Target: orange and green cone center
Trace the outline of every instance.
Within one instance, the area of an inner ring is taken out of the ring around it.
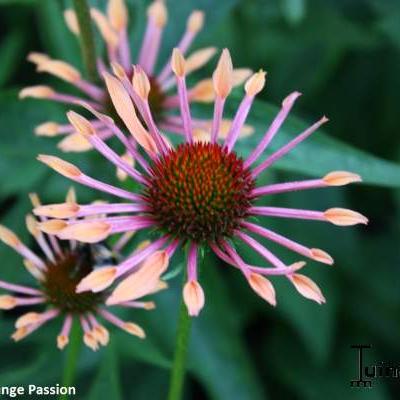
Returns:
[[[229,153],[225,148],[217,144],[201,143],[193,144],[182,144],[157,160],[151,170],[149,182],[144,194],[150,209],[149,213],[161,229],[175,237],[196,242],[214,241],[232,236],[234,230],[239,227],[242,219],[247,217],[252,198],[251,193],[256,184],[249,169],[245,169],[242,160],[233,152]]]

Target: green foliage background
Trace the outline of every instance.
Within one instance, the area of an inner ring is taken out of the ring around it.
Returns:
[[[326,295],[327,304],[321,307],[299,296],[288,283],[275,279],[278,296],[278,308],[271,308],[254,295],[237,272],[207,255],[201,267],[201,280],[205,288],[207,303],[205,310],[194,322],[189,359],[189,373],[186,395],[188,399],[242,400],[278,399],[396,399],[399,387],[397,381],[381,380],[370,391],[351,389],[349,383],[356,373],[355,353],[349,346],[360,342],[374,345],[366,361],[391,361],[400,363],[400,254],[399,250],[400,170],[400,137],[398,133],[400,42],[400,2],[392,0],[169,0],[170,20],[166,30],[162,57],[164,61],[183,29],[186,17],[193,7],[207,12],[207,25],[194,46],[214,45],[230,49],[236,66],[267,69],[268,82],[248,121],[256,127],[256,134],[241,144],[238,151],[244,155],[254,146],[273,117],[281,100],[291,91],[298,90],[304,94],[295,107],[296,117],[291,117],[272,145],[272,150],[286,142],[304,126],[326,113],[331,119],[324,132],[318,132],[264,175],[265,182],[290,180],[310,176],[320,176],[333,169],[346,169],[363,174],[365,185],[268,197],[269,204],[321,210],[337,205],[355,209],[370,217],[370,226],[345,229],[312,222],[265,220],[267,226],[311,246],[326,249],[336,260],[334,268],[310,262],[306,272],[316,280]],[[30,50],[43,51],[81,67],[78,44],[64,26],[61,13],[68,1],[48,0],[0,0],[0,181],[1,223],[10,226],[29,242],[24,226],[24,217],[30,208],[26,194],[38,190],[45,202],[61,202],[69,183],[34,160],[38,153],[58,154],[54,141],[35,137],[32,133],[34,126],[48,119],[63,121],[65,108],[43,101],[17,101],[16,91],[24,86],[46,82],[63,89],[68,88],[57,80],[37,75],[24,58]],[[143,342],[122,333],[113,333],[110,347],[95,353],[82,348],[76,385],[81,399],[164,399],[173,350],[180,280],[173,279],[170,290],[156,296],[158,307],[154,312],[132,312],[132,319],[142,323],[149,338]],[[50,385],[60,382],[65,355],[56,349],[54,341],[60,325],[54,322],[19,344],[10,343],[12,324],[18,312],[0,312],[0,387],[32,383]],[[6,280],[30,283],[18,256],[2,244],[0,248],[1,276]],[[93,176],[114,179],[112,167],[95,154],[65,156],[83,167]],[[145,0],[130,0],[131,47],[136,50],[144,27]],[[93,200],[98,194],[79,187],[78,194],[82,201]],[[293,254],[271,246],[289,262],[295,260]],[[216,60],[198,76],[210,76]],[[243,248],[247,261],[255,260],[255,255]],[[240,94],[239,89],[229,107],[232,112]],[[201,107],[197,112],[209,115],[210,109]],[[90,2],[104,8],[105,0]]]

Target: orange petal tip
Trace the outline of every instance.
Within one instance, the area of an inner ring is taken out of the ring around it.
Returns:
[[[326,252],[320,249],[315,248],[311,248],[313,249],[310,249],[311,253],[311,258],[314,259],[314,260],[325,264],[332,265],[334,264],[334,261],[332,257]]]
[[[81,293],[87,291],[91,291],[95,293],[102,291],[110,286],[114,281],[116,277],[117,273],[117,267],[102,267],[92,272],[80,281],[76,288],[76,293]]]
[[[198,281],[191,280],[187,282],[184,287],[183,292],[183,298],[190,316],[198,316],[203,307],[204,307],[205,301],[204,291]]]
[[[357,174],[345,171],[334,171],[330,173],[329,173],[323,177],[323,180],[327,185],[332,186],[341,186],[356,182],[361,182],[362,180],[361,176]]]
[[[333,224],[340,226],[350,226],[358,224],[368,224],[368,218],[357,212],[352,210],[341,208],[332,208],[325,211],[324,215],[327,220]]]
[[[261,297],[273,306],[276,306],[276,296],[274,288],[272,284],[268,279],[261,275],[256,273],[250,273],[249,278],[248,276],[248,281],[252,289]]]

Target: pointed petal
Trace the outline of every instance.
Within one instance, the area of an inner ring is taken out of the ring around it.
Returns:
[[[143,302],[143,308],[146,310],[152,310],[156,308],[156,304],[153,302]]]
[[[109,223],[101,221],[88,221],[78,222],[73,224],[66,227],[58,233],[58,237],[61,239],[77,240],[86,243],[96,243],[105,239],[110,235],[111,227]]]
[[[45,280],[45,276],[43,272],[30,260],[26,259],[23,260],[24,265],[27,270],[33,277],[39,281],[43,281]]]
[[[323,177],[323,181],[328,185],[333,186],[341,186],[356,182],[361,182],[362,180],[360,175],[353,173],[345,171],[334,171],[330,173],[329,173]]]
[[[313,249],[310,249],[311,253],[313,259],[319,262],[321,262],[329,265],[333,265],[334,261],[332,257],[326,252],[320,249],[315,248],[311,248]]]
[[[105,73],[104,76],[108,90],[114,106],[118,114],[121,118],[136,141],[146,150],[152,153],[156,153],[156,145],[148,132],[144,128],[138,119],[132,102],[128,94],[120,81],[109,74]]]
[[[9,310],[14,308],[17,304],[17,300],[15,297],[8,295],[1,295],[0,298],[0,309],[5,310]]]
[[[338,208],[332,208],[324,211],[324,217],[330,222],[336,225],[341,226],[349,226],[359,224],[368,224],[368,219],[360,213],[348,209]]]
[[[206,102],[206,103],[214,101],[215,97],[213,82],[211,79],[206,79],[199,81],[190,91],[190,99],[193,101],[202,102]]]
[[[168,16],[166,7],[163,0],[154,0],[148,8],[147,12],[149,17],[152,19],[157,27],[162,28],[164,27],[167,21]]]
[[[93,147],[89,141],[79,133],[74,133],[67,136],[62,140],[59,142],[57,146],[61,151],[66,152],[84,152],[92,149]]]
[[[103,267],[97,269],[84,278],[79,283],[76,288],[76,292],[79,293],[87,291],[91,291],[96,293],[101,291],[105,289],[111,285],[114,281],[116,277],[117,273],[117,267]]]
[[[67,203],[55,204],[51,204],[43,206],[36,207],[33,211],[36,216],[42,216],[54,218],[58,218],[62,219],[75,217],[78,212],[80,208],[78,204],[69,202]]]
[[[246,93],[250,96],[255,96],[260,92],[261,92],[264,87],[265,83],[265,80],[266,72],[262,70],[260,70],[260,71],[251,76],[247,81],[245,85],[245,89]]]
[[[56,136],[59,132],[59,124],[54,122],[48,121],[50,122],[46,122],[39,125],[35,128],[35,134],[38,136],[44,136],[51,137]]]
[[[140,338],[144,339],[146,335],[145,334],[144,330],[138,325],[131,322],[127,322],[122,325],[122,329],[123,329],[128,333],[132,335],[137,336]]]
[[[51,60],[44,61],[39,64],[37,70],[40,72],[46,72],[51,74],[65,81],[73,83],[79,81],[81,78],[79,71],[69,64],[63,61],[57,60],[53,60],[49,59]]]
[[[95,134],[95,130],[90,122],[86,118],[79,114],[73,111],[68,111],[67,113],[67,117],[69,121],[73,126],[76,130],[78,132],[85,137],[94,135]]]
[[[276,305],[276,297],[274,288],[270,281],[262,275],[255,273],[250,273],[249,278],[248,276],[248,281],[252,289],[261,297],[269,303],[274,306]]]
[[[60,232],[65,228],[68,226],[66,221],[53,219],[55,220],[53,220],[45,221],[38,224],[40,230],[46,233],[51,235],[56,234]]]
[[[203,48],[198,50],[194,52],[188,57],[187,56],[186,65],[186,73],[188,74],[200,68],[208,62],[215,54],[217,50],[215,47],[210,47],[206,48]]]
[[[16,321],[15,326],[17,329],[29,326],[30,325],[39,322],[42,318],[42,314],[34,312],[29,312],[19,317]]]
[[[161,274],[167,269],[169,261],[168,255],[166,251],[156,251],[144,261],[139,270],[133,273],[127,278],[122,281],[116,288],[106,302],[107,305],[112,305],[131,300],[137,299],[153,291],[158,286]]]
[[[23,339],[31,333],[31,331],[25,327],[24,327],[16,330],[11,336],[12,339],[16,342],[18,342]]]
[[[26,87],[20,91],[18,97],[21,99],[29,97],[36,98],[50,98],[56,93],[53,89],[48,86],[42,85],[38,85],[36,86]]]
[[[253,72],[251,69],[243,68],[236,68],[238,69],[233,69],[232,74],[233,85],[234,87],[238,86],[242,84],[251,76]]]
[[[109,0],[107,8],[107,12],[109,20],[112,26],[115,30],[120,31],[126,28],[128,24],[128,11],[124,0]]]
[[[48,155],[38,155],[37,159],[47,165],[51,168],[65,177],[73,179],[79,177],[82,173],[76,166],[57,157]]]
[[[36,52],[30,52],[27,57],[27,60],[37,65],[41,64],[43,62],[50,60],[50,58],[47,54]]]
[[[9,229],[1,225],[0,226],[0,240],[9,246],[13,248],[15,248],[21,244],[21,242],[17,235]]]
[[[79,26],[77,18],[75,11],[71,9],[68,9],[64,11],[64,19],[66,23],[67,26],[72,33],[76,35],[79,35]]]
[[[90,11],[91,16],[98,28],[100,32],[107,44],[109,46],[114,49],[118,46],[118,35],[111,26],[108,20],[104,14],[95,8],[92,8]]]
[[[92,332],[85,332],[84,335],[84,341],[85,345],[94,351],[97,351],[99,347],[98,343],[95,337]]]
[[[194,10],[190,15],[188,19],[187,26],[188,31],[195,33],[199,32],[202,28],[204,24],[204,12],[203,12],[199,10]]]
[[[69,339],[68,336],[64,335],[58,335],[57,338],[57,347],[59,350],[63,350],[68,344],[69,343]]]
[[[109,332],[105,327],[101,325],[98,325],[93,328],[92,333],[97,341],[103,346],[106,346],[109,342]]]
[[[198,281],[188,281],[185,285],[183,291],[183,295],[184,301],[188,310],[188,314],[191,316],[198,316],[205,303],[205,299],[204,292]]]
[[[134,90],[143,100],[147,100],[151,89],[150,82],[148,77],[142,68],[141,68],[137,66],[135,67],[134,68],[134,72],[132,78],[132,83]]]
[[[186,62],[184,57],[180,50],[178,48],[174,48],[173,51],[171,61],[171,66],[172,70],[176,76],[180,77],[184,77],[186,73]]]
[[[233,69],[231,57],[229,51],[226,49],[224,49],[218,63],[217,67],[214,72],[213,77],[213,81],[215,92],[222,98],[226,98],[231,91],[233,84]]]
[[[295,287],[298,292],[303,296],[320,304],[325,303],[326,301],[319,287],[315,283],[315,282],[308,277],[304,275],[300,274],[293,274],[289,278]]]
[[[29,213],[26,217],[26,223],[27,229],[32,236],[36,238],[38,238],[39,237],[41,233],[38,225],[39,225],[35,217],[34,217],[30,214]]]
[[[126,72],[122,65],[115,61],[114,60],[111,64],[112,70],[115,76],[121,80],[128,79]]]

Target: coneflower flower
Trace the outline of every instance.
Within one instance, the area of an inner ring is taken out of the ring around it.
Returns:
[[[104,265],[115,263],[119,256],[121,250],[127,241],[128,237],[124,237],[110,249],[104,244],[91,245],[78,243],[73,240],[66,245],[59,242],[55,235],[50,233],[45,234],[40,230],[41,224],[45,224],[50,231],[56,227],[51,228],[52,222],[43,217],[38,221],[33,215],[29,214],[26,219],[27,227],[44,255],[40,256],[31,250],[9,229],[0,225],[0,240],[12,248],[23,257],[26,270],[37,280],[37,287],[33,287],[15,284],[0,280],[0,288],[10,293],[0,295],[0,309],[5,310],[26,306],[41,305],[46,307],[45,312],[35,312],[31,311],[20,316],[15,323],[16,330],[12,336],[15,342],[21,340],[48,322],[58,317],[63,318],[62,326],[57,339],[57,346],[61,351],[68,344],[70,331],[74,320],[79,320],[83,331],[83,340],[86,345],[95,351],[101,346],[106,346],[109,340],[109,331],[102,325],[101,320],[107,321],[130,334],[143,338],[145,334],[142,328],[135,323],[123,321],[105,305],[106,294],[93,292],[77,293],[76,288],[78,283],[88,274],[96,270],[104,270]],[[137,301],[142,297],[165,287],[165,283],[158,281],[152,288],[146,281],[142,282],[136,281],[138,290],[136,298],[119,305],[123,307],[138,308],[149,310],[155,307],[154,302],[144,301]],[[36,194],[31,194],[31,200],[36,209],[40,209],[40,200]],[[65,204],[76,204],[74,193],[70,191]],[[102,204],[94,204],[101,214]],[[85,215],[90,217],[90,212]]]
[[[84,97],[58,92],[50,87],[42,85],[24,88],[20,93],[20,98],[31,97],[46,99],[69,104],[79,105],[84,100],[97,110],[114,117],[116,113],[106,89],[103,77],[106,72],[115,71],[127,89],[133,82],[147,92],[149,106],[159,127],[171,133],[183,134],[182,120],[173,113],[179,106],[179,96],[174,92],[175,82],[169,61],[157,72],[156,63],[164,28],[167,22],[167,10],[163,1],[155,0],[148,8],[147,25],[137,60],[132,60],[128,38],[128,13],[124,0],[109,0],[106,14],[95,8],[91,8],[91,15],[105,43],[107,51],[107,61],[97,60],[99,76],[102,80],[100,84],[91,83],[85,80],[77,69],[64,61],[52,59],[48,55],[40,53],[30,53],[27,59],[36,65],[37,71],[51,74],[69,83],[83,93]],[[65,136],[59,143],[59,148],[64,151],[85,151],[92,148],[90,142],[80,135],[71,124],[61,124],[51,120],[36,127],[36,134],[46,136]],[[192,43],[203,26],[204,20],[204,13],[197,10],[192,12],[188,19],[186,29],[177,47],[183,54],[187,53]],[[211,102],[213,98],[212,82],[207,79],[198,82],[188,90],[187,94],[189,102]],[[198,49],[187,58],[187,73],[195,71],[203,66],[212,58],[216,51],[214,47]],[[73,10],[65,10],[66,24],[75,35],[79,36],[79,28],[76,16]],[[112,130],[100,120],[90,122],[96,127],[99,137],[104,140],[113,136]],[[196,135],[203,136],[209,125],[209,121],[198,119],[193,121]],[[252,72],[247,69],[239,69],[234,72],[235,85],[241,84]],[[230,124],[230,120],[225,120],[221,128],[222,132],[226,132]],[[150,78],[146,82],[141,81],[141,70]],[[243,135],[253,132],[249,126],[243,129]]]
[[[297,272],[305,263],[300,261],[288,266],[252,236],[257,235],[290,249],[302,256],[327,264],[333,264],[333,259],[325,251],[305,246],[257,224],[255,217],[279,217],[323,221],[342,226],[367,223],[367,218],[357,212],[341,208],[333,208],[322,211],[257,206],[255,201],[263,196],[285,192],[344,185],[362,180],[357,174],[344,171],[334,171],[319,179],[257,186],[257,179],[260,174],[318,129],[328,118],[322,118],[281,148],[264,158],[265,150],[278,131],[300,94],[295,91],[283,101],[281,109],[250,156],[245,161],[235,153],[234,147],[256,94],[262,90],[265,83],[265,73],[260,71],[249,78],[245,85],[245,93],[226,138],[220,143],[218,134],[223,114],[224,103],[232,88],[232,62],[228,51],[224,50],[212,78],[216,97],[209,142],[194,141],[192,120],[185,81],[187,64],[181,52],[175,48],[172,59],[172,67],[176,77],[186,141],[175,148],[166,145],[158,128],[153,124],[149,135],[143,131],[129,94],[134,88],[127,90],[115,77],[107,76],[107,83],[114,106],[131,134],[147,153],[148,161],[136,153],[130,154],[141,164],[141,170],[131,168],[107,146],[98,134],[94,125],[77,113],[68,112],[69,120],[84,137],[109,160],[142,185],[142,191],[134,193],[101,182],[86,175],[74,165],[53,156],[40,155],[39,160],[74,181],[127,200],[127,203],[109,205],[101,210],[109,216],[89,221],[63,222],[62,218],[79,216],[95,212],[93,206],[77,205],[72,209],[65,204],[45,206],[35,210],[36,214],[56,218],[52,223],[61,225],[55,234],[62,239],[96,242],[112,234],[147,229],[159,234],[159,238],[144,250],[134,254],[114,268],[94,271],[80,282],[77,290],[97,292],[118,280],[118,285],[106,302],[110,305],[130,301],[132,294],[132,284],[139,264],[144,258],[163,250],[169,254],[178,245],[187,247],[187,281],[182,292],[190,315],[197,316],[204,304],[204,293],[199,283],[197,270],[200,248],[209,248],[222,260],[239,269],[255,292],[272,305],[276,304],[275,291],[267,276],[278,275],[286,277],[302,295],[319,303],[325,302],[325,298],[316,284],[310,278]],[[268,267],[248,265],[235,248],[235,242],[243,242],[262,256],[272,266]],[[100,114],[87,105],[87,109],[105,123],[124,141],[125,136],[109,117]],[[148,273],[149,279],[156,280],[160,277],[156,259]],[[137,107],[147,110],[147,96],[141,95]],[[104,274],[109,274],[107,283],[103,278]],[[131,270],[136,272],[127,277]]]

